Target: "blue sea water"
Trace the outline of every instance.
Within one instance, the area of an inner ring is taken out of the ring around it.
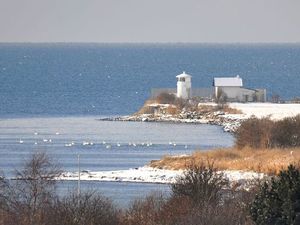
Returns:
[[[139,123],[99,121],[98,117],[129,114],[136,111],[150,95],[151,87],[176,87],[175,76],[184,70],[193,76],[193,87],[210,87],[214,76],[234,76],[238,74],[243,78],[246,86],[252,88],[266,88],[269,95],[278,94],[284,99],[290,99],[299,95],[300,75],[300,45],[237,45],[171,44],[167,45],[153,44],[142,44],[138,45],[120,44],[111,45],[105,44],[0,44],[0,168],[8,177],[12,176],[15,168],[20,169],[33,152],[44,151],[60,163],[65,171],[77,171],[77,155],[81,154],[81,169],[94,171],[127,169],[142,166],[165,155],[190,153],[196,149],[202,150],[232,146],[234,142],[233,136],[223,132],[220,127],[207,125],[156,123]],[[136,198],[142,197],[155,190],[169,191],[168,186],[153,184],[135,184],[91,181],[82,183],[83,188],[95,188],[113,199],[119,204],[124,205]],[[61,182],[59,190],[64,193],[76,187],[76,182]],[[150,141],[154,144],[149,149],[141,145],[141,143]],[[83,141],[91,141],[96,144],[92,146],[82,146]],[[72,141],[76,142],[72,148],[64,146]],[[112,146],[109,150],[103,145],[103,141]],[[137,142],[137,147],[130,146],[129,142]],[[170,141],[176,143],[176,147],[169,145]]]
[[[245,86],[252,88],[266,88],[269,97],[273,94],[278,94],[283,99],[289,99],[300,95],[298,86],[300,85],[300,44],[292,44],[245,45],[239,44],[224,45],[200,44],[53,44],[0,44],[0,116],[5,117],[85,115],[113,115],[128,114],[137,110],[149,96],[151,88],[160,87],[176,87],[175,76],[184,70],[193,76],[193,87],[210,87],[214,76],[234,76],[238,74],[243,78]]]
[[[205,150],[220,147],[226,147],[231,146],[233,142],[233,137],[228,133],[224,133],[218,126],[185,124],[159,123],[127,122],[99,121],[97,117],[90,116],[76,117],[43,117],[21,118],[4,118],[0,120],[0,172],[4,172],[6,177],[14,177],[15,168],[21,170],[25,163],[34,152],[46,152],[54,161],[60,165],[64,171],[74,172],[78,172],[78,166],[77,155],[80,154],[80,166],[81,170],[100,171],[127,170],[127,169],[140,167],[150,163],[151,160],[159,159],[165,155],[189,154],[196,149]],[[168,193],[169,189],[169,185],[110,182],[82,181],[82,190],[87,190],[91,189],[96,190],[113,199],[118,205],[125,206],[130,202],[137,198],[144,197],[153,191],[160,191]],[[75,189],[78,182],[74,181],[59,182],[59,193],[65,194]],[[82,144],[85,141],[94,142],[93,146],[86,146]],[[74,141],[74,146],[68,147],[64,145]],[[148,147],[142,143],[153,143]],[[171,140],[176,146],[168,144]],[[136,146],[128,144],[134,142]]]

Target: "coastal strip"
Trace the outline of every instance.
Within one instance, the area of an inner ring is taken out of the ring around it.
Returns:
[[[184,109],[177,113],[170,113],[170,108],[174,108],[176,106],[169,104],[147,104],[146,102],[142,109],[149,108],[154,108],[153,113],[142,113],[146,110],[140,110],[139,112],[132,115],[99,119],[106,121],[124,121],[147,122],[161,122],[182,123],[205,124],[217,125],[223,127],[223,130],[227,132],[235,132],[243,121],[253,116],[260,118],[265,117],[269,117],[274,120],[277,120],[298,115],[300,112],[300,104],[290,104],[268,103],[229,103],[224,107],[219,107],[218,104],[212,103],[200,103],[197,105],[197,109],[189,110]]]
[[[184,174],[184,170],[174,170],[153,168],[148,166],[124,170],[108,171],[100,171],[96,172],[88,171],[81,171],[80,176],[81,181],[97,181],[101,182],[105,181],[114,182],[125,182],[146,183],[169,184],[175,183],[178,176],[182,176]],[[219,171],[219,173],[223,173],[225,178],[227,179],[232,187],[244,189],[248,189],[255,180],[265,177],[265,174],[250,171],[232,170],[226,170],[222,171]],[[74,181],[78,180],[78,172],[66,172],[56,179],[58,180],[65,180]]]

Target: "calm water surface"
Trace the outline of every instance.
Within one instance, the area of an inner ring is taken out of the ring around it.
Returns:
[[[178,124],[164,123],[124,122],[99,121],[97,117],[50,117],[48,118],[26,118],[0,119],[0,169],[8,176],[13,176],[14,168],[21,168],[24,162],[33,152],[42,151],[46,152],[56,161],[62,166],[65,171],[77,171],[77,155],[80,154],[81,162],[80,161],[81,169],[95,171],[127,169],[143,166],[147,164],[152,160],[161,158],[163,155],[186,154],[196,149],[200,149],[204,150],[224,146],[231,146],[233,142],[233,138],[229,133],[224,133],[220,127],[208,125]],[[145,194],[155,190],[168,191],[167,185],[147,184],[115,183],[109,182],[83,182],[83,188],[95,188],[119,202],[123,203],[128,202],[134,197],[145,196]],[[70,191],[76,187],[76,182],[64,182],[59,185],[62,192]],[[91,146],[83,145],[83,142],[92,142],[95,144]],[[69,147],[64,145],[74,142],[75,146]],[[152,146],[147,147],[145,143],[152,143]]]

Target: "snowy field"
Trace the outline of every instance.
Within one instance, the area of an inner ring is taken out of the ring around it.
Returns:
[[[286,117],[290,117],[295,116],[300,113],[300,104],[286,104],[266,103],[231,103],[228,105],[232,108],[234,108],[242,111],[246,118],[250,117],[253,115],[259,118],[269,116],[271,116],[272,119],[277,120],[282,119]]]
[[[103,181],[126,182],[151,183],[160,183],[165,184],[174,183],[177,177],[183,175],[184,171],[182,170],[169,170],[152,168],[147,166],[137,168],[125,170],[111,171],[101,171],[97,172],[85,171],[81,171],[80,175],[80,179],[86,181]],[[265,175],[260,173],[241,171],[231,171],[222,171],[224,175],[229,181],[231,185],[237,185],[244,188],[247,188],[247,184],[252,181],[262,177]],[[61,180],[78,180],[78,173],[74,173],[67,172],[57,179]]]

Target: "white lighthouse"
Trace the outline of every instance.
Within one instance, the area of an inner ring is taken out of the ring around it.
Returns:
[[[177,97],[180,98],[187,99],[191,98],[191,77],[193,76],[186,74],[183,70],[183,73],[179,75],[176,76],[177,80]]]

